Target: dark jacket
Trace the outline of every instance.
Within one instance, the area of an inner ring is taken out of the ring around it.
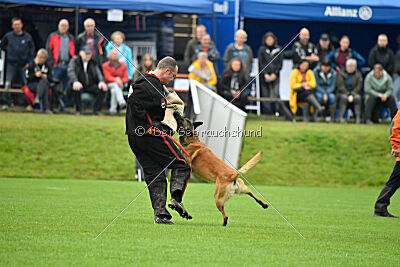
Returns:
[[[292,49],[292,54],[293,68],[297,68],[300,61],[305,58],[305,57],[310,56],[313,54],[318,55],[318,52],[316,47],[313,43],[309,42],[305,45],[303,45],[300,41],[296,41],[293,46]],[[317,62],[313,62],[315,63],[310,64],[310,69],[316,68]]]
[[[166,107],[166,95],[163,86],[158,78],[152,74],[146,73],[143,77],[139,77],[131,86],[131,93],[128,99],[126,117],[126,135],[141,135],[151,127],[156,128],[160,130],[164,130],[160,122],[164,119]]]
[[[258,61],[261,80],[265,80],[263,78],[265,74],[270,74],[275,73],[279,78],[279,74],[282,67],[283,57],[283,53],[280,53],[282,49],[281,47],[277,45],[277,39],[275,35],[267,34],[264,35],[262,42],[263,45],[259,48],[258,53]],[[270,47],[269,47],[265,44],[265,40],[268,36],[272,36],[275,40],[274,46]]]
[[[106,61],[105,48],[107,44],[107,41],[101,36],[96,32],[94,34],[95,49],[96,51],[95,59],[98,65],[100,66]],[[78,55],[80,50],[82,49],[82,47],[86,45],[86,39],[87,37],[86,30],[78,35],[76,40],[75,43],[75,54]]]
[[[21,35],[17,35],[14,31],[11,31],[6,33],[3,37],[0,42],[0,49],[5,50],[7,54],[7,62],[19,66],[23,66],[29,63],[33,60],[35,52],[35,46],[33,42],[32,38],[30,34],[24,31]]]
[[[30,63],[28,68],[26,72],[26,76],[28,84],[31,83],[35,83],[40,81],[41,77],[37,77],[36,74],[39,71],[43,72],[42,73],[47,75],[47,79],[50,83],[51,82],[53,81],[52,72],[50,65],[47,62],[41,65],[35,63],[35,62],[31,62],[33,63]]]
[[[352,94],[353,96],[357,94],[361,94],[361,89],[363,84],[363,80],[361,72],[358,70],[355,71],[352,78],[352,88],[351,93],[349,92],[347,88],[347,84],[348,74],[345,69],[342,69],[337,75],[336,86],[336,90],[337,94],[345,94],[347,95]]]
[[[46,44],[46,51],[47,49],[49,55],[48,60],[49,64],[53,66],[58,66],[59,57],[60,55],[61,39],[59,31],[58,31],[51,33],[48,38]],[[69,53],[70,59],[74,57],[75,57],[75,46],[73,34],[67,33],[69,40]]]
[[[208,51],[208,60],[209,60],[214,63],[216,63],[220,58],[220,54],[216,47],[216,46],[211,43],[210,43]],[[204,52],[203,49],[202,44],[198,45],[195,51],[195,53],[192,58],[192,62],[194,62],[196,60],[197,60],[198,55],[200,52]]]
[[[317,45],[318,56],[321,62],[330,52],[334,51],[334,46],[331,44],[329,44],[328,49],[322,49],[319,43]]]
[[[77,56],[71,60],[68,66],[68,75],[70,86],[71,87],[74,82],[78,81],[82,83],[83,87],[85,87],[97,84],[100,82],[104,82],[104,78],[101,72],[99,67],[95,61],[91,59],[88,63],[87,70],[87,80],[84,70],[83,62],[80,56]]]
[[[394,73],[398,73],[396,74],[400,75],[400,50],[399,48],[395,56],[395,69]]]
[[[348,48],[349,53],[346,60],[351,59],[353,58],[357,60],[357,67],[360,68],[361,66],[365,64],[365,60],[363,56],[351,48]],[[337,61],[339,57],[340,49],[341,48],[337,48],[336,50],[329,53],[326,57],[327,58],[331,60],[332,62],[333,67],[335,68],[338,66],[338,62]]]
[[[235,57],[238,57],[242,59],[243,66],[245,67],[247,75],[251,72],[253,59],[253,53],[251,49],[251,47],[246,44],[243,44],[243,48],[242,50],[238,50],[234,45],[234,43],[232,43],[227,46],[223,58],[224,67],[227,68],[230,61],[232,59]]]
[[[218,90],[218,94],[225,98],[226,100],[230,101],[234,98],[233,97],[231,90],[237,90],[242,91],[241,96],[242,98],[242,95],[246,97],[248,96],[248,91],[247,89],[243,90],[243,89],[248,83],[248,79],[246,78],[239,81],[238,86],[237,88],[232,87],[231,81],[233,76],[231,72],[229,71],[224,71],[221,75],[219,82]]]
[[[196,53],[196,48],[201,44],[199,40],[196,38],[191,38],[193,39],[189,40],[186,46],[184,54],[184,59],[185,63],[189,64],[198,59],[195,57]],[[210,45],[215,45],[213,41],[212,42],[211,40]]]
[[[375,64],[380,63],[387,72],[391,75],[394,73],[395,69],[394,54],[392,50],[390,48],[386,47],[380,47],[376,44],[371,50],[369,54],[368,61],[370,68],[373,68]]]

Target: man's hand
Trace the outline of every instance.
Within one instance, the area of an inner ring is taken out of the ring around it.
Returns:
[[[120,77],[116,77],[115,81],[118,85],[119,87],[123,88],[124,85],[122,79]]]
[[[45,79],[47,79],[47,74],[44,73],[43,72],[41,77]]]
[[[73,89],[74,91],[78,91],[82,89],[83,87],[83,85],[78,81],[77,81],[73,83]]]
[[[348,97],[348,101],[349,103],[353,103],[354,99],[353,95],[349,95]]]
[[[36,77],[42,77],[42,72],[41,71],[37,71],[35,74]]]
[[[338,65],[336,68],[337,73],[338,72],[340,72],[340,69]]]
[[[29,65],[30,64],[26,64],[23,69],[25,70],[28,69]]]
[[[323,102],[326,103],[328,102],[328,96],[329,95],[325,94],[323,96]]]
[[[386,102],[387,99],[387,95],[386,94],[382,94],[380,97],[382,101],[382,102]]]
[[[238,96],[239,98],[240,92],[238,91],[232,90],[231,93],[232,91],[232,95],[235,100]]]
[[[267,72],[264,76],[264,77],[266,81],[270,81],[271,79],[271,77]]]
[[[392,153],[391,151],[392,156],[397,157],[399,157],[400,153],[400,149],[392,149]]]
[[[313,54],[309,57],[310,62],[311,61],[319,61],[319,57],[317,55]]]
[[[270,76],[270,80],[273,81],[275,81],[277,79],[277,75],[274,73],[273,72]]]
[[[108,89],[106,84],[104,83],[106,82],[99,82],[98,87],[100,90],[107,91]]]

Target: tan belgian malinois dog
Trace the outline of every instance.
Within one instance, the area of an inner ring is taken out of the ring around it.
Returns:
[[[223,218],[223,226],[227,226],[228,217],[224,209],[224,204],[235,194],[248,194],[258,202],[264,209],[268,208],[268,205],[255,196],[239,177],[240,174],[244,174],[258,162],[262,155],[262,151],[259,152],[243,166],[237,171],[230,167],[213,153],[204,143],[199,140],[198,134],[195,129],[203,123],[201,122],[195,122],[193,123],[189,120],[178,115],[174,114],[179,126],[180,143],[191,157],[184,156],[191,166],[196,177],[212,182],[216,183],[215,193],[214,196],[216,205],[218,209],[222,214]]]

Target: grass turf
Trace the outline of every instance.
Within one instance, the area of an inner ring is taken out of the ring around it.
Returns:
[[[257,130],[262,128],[262,138],[245,137],[241,160],[241,166],[261,149],[264,153],[263,158],[247,175],[254,184],[275,185],[291,185],[337,187],[379,187],[388,179],[395,161],[390,155],[389,124],[373,125],[344,125],[320,123],[320,124],[280,122],[267,120],[261,117],[249,116],[246,128]],[[0,112],[0,177],[73,178],[131,180],[134,174],[134,158],[130,150],[124,133],[125,127],[124,118],[105,116],[101,117],[87,116],[58,115],[48,116],[40,114]]]
[[[264,210],[248,196],[234,196],[225,206],[230,219],[226,228],[221,226],[222,216],[215,207],[213,199],[214,184],[189,184],[184,200],[185,205],[194,217],[192,221],[183,220],[171,210],[177,226],[152,225],[152,212],[147,190],[140,196],[113,225],[96,240],[92,239],[145,187],[144,183],[119,181],[1,178],[0,183],[0,265],[60,265],[64,266],[79,265],[87,266],[112,265],[170,265],[177,266],[198,265],[202,266],[219,265],[232,265],[263,266],[268,265],[313,266],[364,265],[379,266],[398,265],[400,239],[398,219],[377,218],[372,216],[373,204],[379,192],[376,188],[356,189],[256,186],[305,236],[305,241],[287,225],[272,208]],[[400,214],[400,197],[394,195],[391,211],[395,214]]]

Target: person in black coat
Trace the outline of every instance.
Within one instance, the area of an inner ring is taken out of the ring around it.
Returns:
[[[262,45],[258,51],[258,59],[260,76],[262,91],[262,96],[272,98],[280,98],[279,89],[279,76],[283,61],[283,57],[282,48],[278,44],[277,37],[271,32],[267,32],[263,37],[262,41]],[[280,115],[284,115],[292,120],[293,116],[287,107],[281,102],[276,102],[276,109]],[[268,113],[272,113],[270,105],[263,103],[264,112]]]
[[[43,111],[47,114],[52,114],[49,108],[48,94],[50,86],[50,84],[53,80],[51,68],[46,62],[48,57],[48,52],[44,49],[40,49],[37,53],[36,57],[33,62],[29,64],[26,74],[28,85],[29,90],[35,94],[35,98],[33,104],[34,105],[39,105],[41,99],[43,107]]]
[[[95,115],[101,115],[101,110],[105,93],[107,90],[107,86],[104,81],[104,78],[100,69],[96,62],[92,58],[92,52],[89,46],[84,46],[77,57],[73,58],[70,62],[68,68],[68,75],[70,83],[69,87],[69,91],[72,92],[76,106],[76,115],[80,115],[82,111],[81,98],[82,92],[86,92],[92,94],[96,96],[96,100],[94,104],[94,109],[93,111]]]
[[[244,111],[245,111],[245,107],[248,102],[248,92],[247,87],[245,90],[245,86],[248,85],[248,78],[242,62],[240,58],[234,57],[228,64],[227,68],[222,74],[219,82],[218,93],[227,100]]]
[[[382,65],[385,70],[391,75],[394,73],[395,69],[395,57],[393,52],[388,46],[388,38],[386,34],[380,34],[378,37],[377,43],[371,50],[369,54],[368,61],[368,63],[371,69],[378,63]]]
[[[186,210],[181,202],[188,182],[191,174],[191,168],[173,142],[170,137],[174,133],[167,125],[162,123],[165,116],[167,105],[166,97],[168,92],[165,85],[173,81],[177,73],[178,69],[175,59],[171,57],[165,57],[158,64],[155,70],[147,73],[137,79],[131,87],[129,91],[126,118],[126,131],[130,147],[143,168],[145,182],[147,183],[151,201],[154,212],[154,224],[173,224],[171,215],[166,208],[167,190],[167,178],[165,174],[165,169],[168,168],[172,170],[171,174],[170,185],[171,199],[168,204],[169,207],[175,210],[183,217],[187,219],[192,218]],[[166,134],[159,134],[163,132]]]

